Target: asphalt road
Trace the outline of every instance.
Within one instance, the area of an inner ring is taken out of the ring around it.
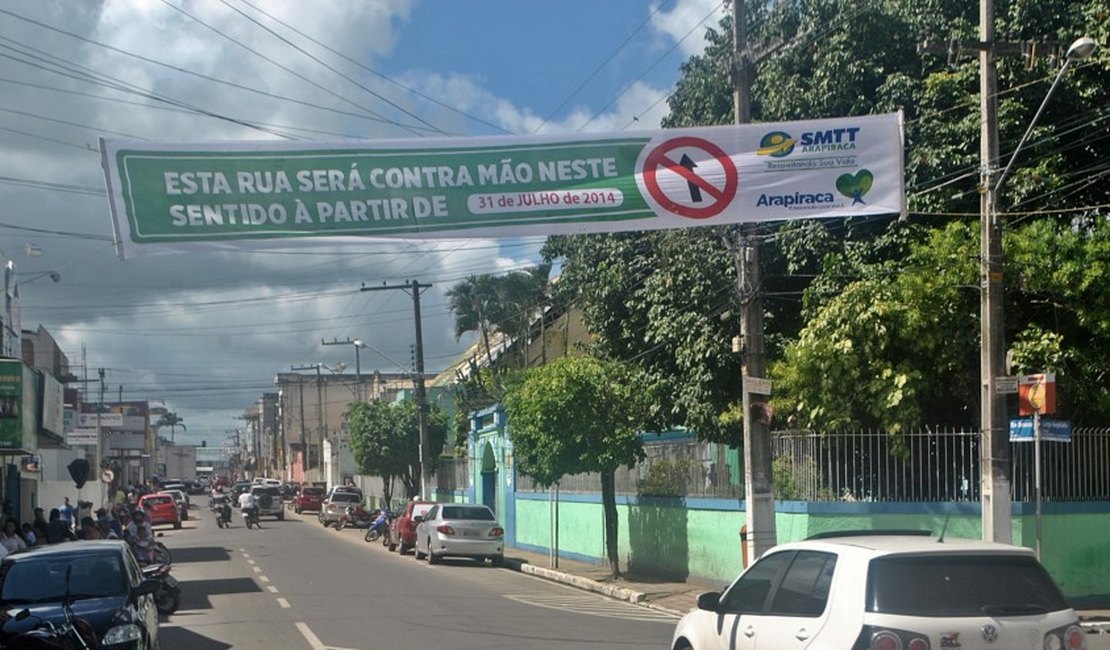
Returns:
[[[482,648],[544,649],[667,648],[675,620],[668,615],[485,564],[449,560],[436,567],[361,541],[364,531],[324,529],[311,513],[299,516],[287,511],[285,522],[263,519],[263,530],[246,530],[236,511],[232,529],[220,530],[208,510],[194,508],[181,530],[166,530],[163,539],[174,555],[174,574],[182,583],[182,604],[178,612],[162,621],[161,645],[164,650],[218,650],[224,648],[383,650],[403,647],[457,649]]]

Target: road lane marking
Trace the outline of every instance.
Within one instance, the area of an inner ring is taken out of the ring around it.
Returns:
[[[657,622],[673,622],[679,618],[674,615],[593,594],[564,594],[505,594],[505,598],[528,605],[595,616]]]
[[[257,564],[255,560],[251,559],[248,559],[247,562],[248,564],[253,566]]]
[[[285,599],[280,597],[276,599],[279,605],[283,608],[291,608],[291,604]]]
[[[313,650],[352,650],[349,649],[327,646],[321,642],[319,638],[313,633],[306,623],[302,622],[296,622],[295,625],[304,637]]]
[[[272,593],[279,593],[279,591],[277,587],[272,585],[270,585],[266,588]]]
[[[269,576],[259,576],[261,582],[266,583],[270,582],[270,579],[267,577]]]
[[[253,571],[257,573],[261,573],[263,568],[256,566],[254,568],[253,566]]]

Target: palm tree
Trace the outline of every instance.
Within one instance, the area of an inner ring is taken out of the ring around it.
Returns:
[[[493,361],[489,337],[494,325],[493,313],[497,310],[495,284],[495,278],[488,274],[470,276],[451,287],[445,294],[448,300],[448,309],[455,314],[455,334],[457,339],[467,332],[478,331],[481,335],[489,363],[492,367]]]
[[[173,412],[165,412],[154,425],[156,430],[169,426],[171,429],[171,444],[174,440],[175,430],[177,426],[181,426],[184,431],[186,428],[183,419]]]

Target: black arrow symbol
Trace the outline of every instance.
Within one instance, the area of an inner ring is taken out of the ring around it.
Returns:
[[[691,202],[698,203],[702,201],[701,190],[694,182],[688,180],[688,185],[690,192]],[[684,153],[679,164],[692,172],[697,165],[688,155]]]

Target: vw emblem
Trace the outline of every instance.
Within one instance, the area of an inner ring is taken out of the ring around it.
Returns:
[[[992,625],[987,624],[983,626],[981,630],[983,639],[988,643],[992,643],[996,641],[998,636],[998,632],[996,628]]]

